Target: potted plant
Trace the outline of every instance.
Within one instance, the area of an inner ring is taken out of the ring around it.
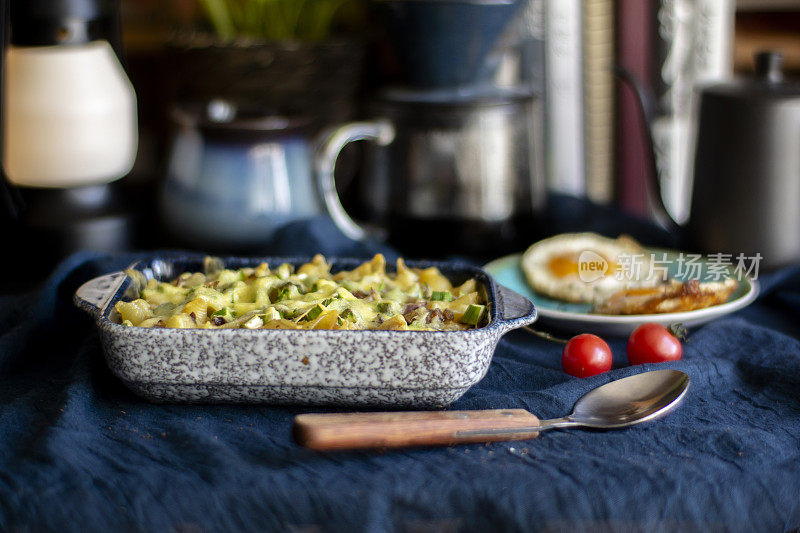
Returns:
[[[200,29],[176,34],[170,45],[177,100],[182,101],[206,101],[219,98],[285,115],[304,115],[320,126],[347,119],[352,116],[363,70],[364,45],[352,36],[344,37],[336,30],[357,28],[363,16],[364,0],[196,0],[200,9]]]

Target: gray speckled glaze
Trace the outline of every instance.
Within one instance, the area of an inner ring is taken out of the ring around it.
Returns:
[[[496,283],[483,271],[473,267],[448,263],[420,263],[408,262],[409,266],[436,266],[455,282],[474,276],[484,285],[490,305],[489,322],[484,327],[460,332],[296,330],[258,330],[236,329],[214,330],[125,327],[119,324],[114,305],[118,300],[132,297],[131,279],[119,272],[93,279],[79,288],[75,295],[75,304],[95,316],[107,362],[113,373],[135,392],[152,401],[164,402],[241,403],[264,403],[385,407],[441,407],[452,403],[485,375],[499,338],[508,330],[535,322],[536,310],[528,299]],[[141,262],[133,266],[149,277],[169,279],[184,271],[201,271],[202,255]],[[295,264],[307,262],[310,258],[229,258],[224,261],[231,268],[257,265],[264,260],[273,266],[286,261]],[[333,270],[351,269],[362,260],[332,259]]]

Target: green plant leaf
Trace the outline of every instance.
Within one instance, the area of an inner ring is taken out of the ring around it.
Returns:
[[[343,5],[354,0],[198,0],[218,37],[224,40],[230,40],[242,35],[270,41],[281,40],[299,40],[313,42],[323,40],[329,36],[336,14]]]
[[[199,0],[218,36],[223,39],[232,39],[237,33],[230,15],[228,7],[231,2],[224,0]]]

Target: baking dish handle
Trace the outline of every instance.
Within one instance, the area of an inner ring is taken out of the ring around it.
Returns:
[[[537,311],[534,305],[529,299],[510,289],[498,283],[497,285],[497,301],[499,325],[503,333],[516,328],[531,324],[537,319]]]
[[[77,306],[91,315],[96,318],[99,317],[118,290],[126,278],[125,272],[115,272],[95,278],[81,285],[76,292],[74,297],[74,301]]]

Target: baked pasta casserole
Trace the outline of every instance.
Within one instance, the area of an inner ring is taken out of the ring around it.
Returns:
[[[207,258],[203,272],[185,273],[168,282],[152,279],[144,283],[139,298],[128,302],[118,302],[115,306],[123,325],[150,328],[154,327],[220,329],[231,328],[264,329],[417,330],[440,331],[469,329],[481,326],[486,318],[486,300],[480,284],[473,278],[456,287],[435,267],[423,269],[407,267],[402,259],[397,259],[396,272],[387,273],[385,257],[379,254],[352,270],[330,273],[331,267],[322,255],[316,255],[311,261],[296,268],[288,263],[272,268],[265,262],[254,268],[225,269],[219,260]],[[144,276],[140,272],[128,271],[129,276],[141,280]]]

